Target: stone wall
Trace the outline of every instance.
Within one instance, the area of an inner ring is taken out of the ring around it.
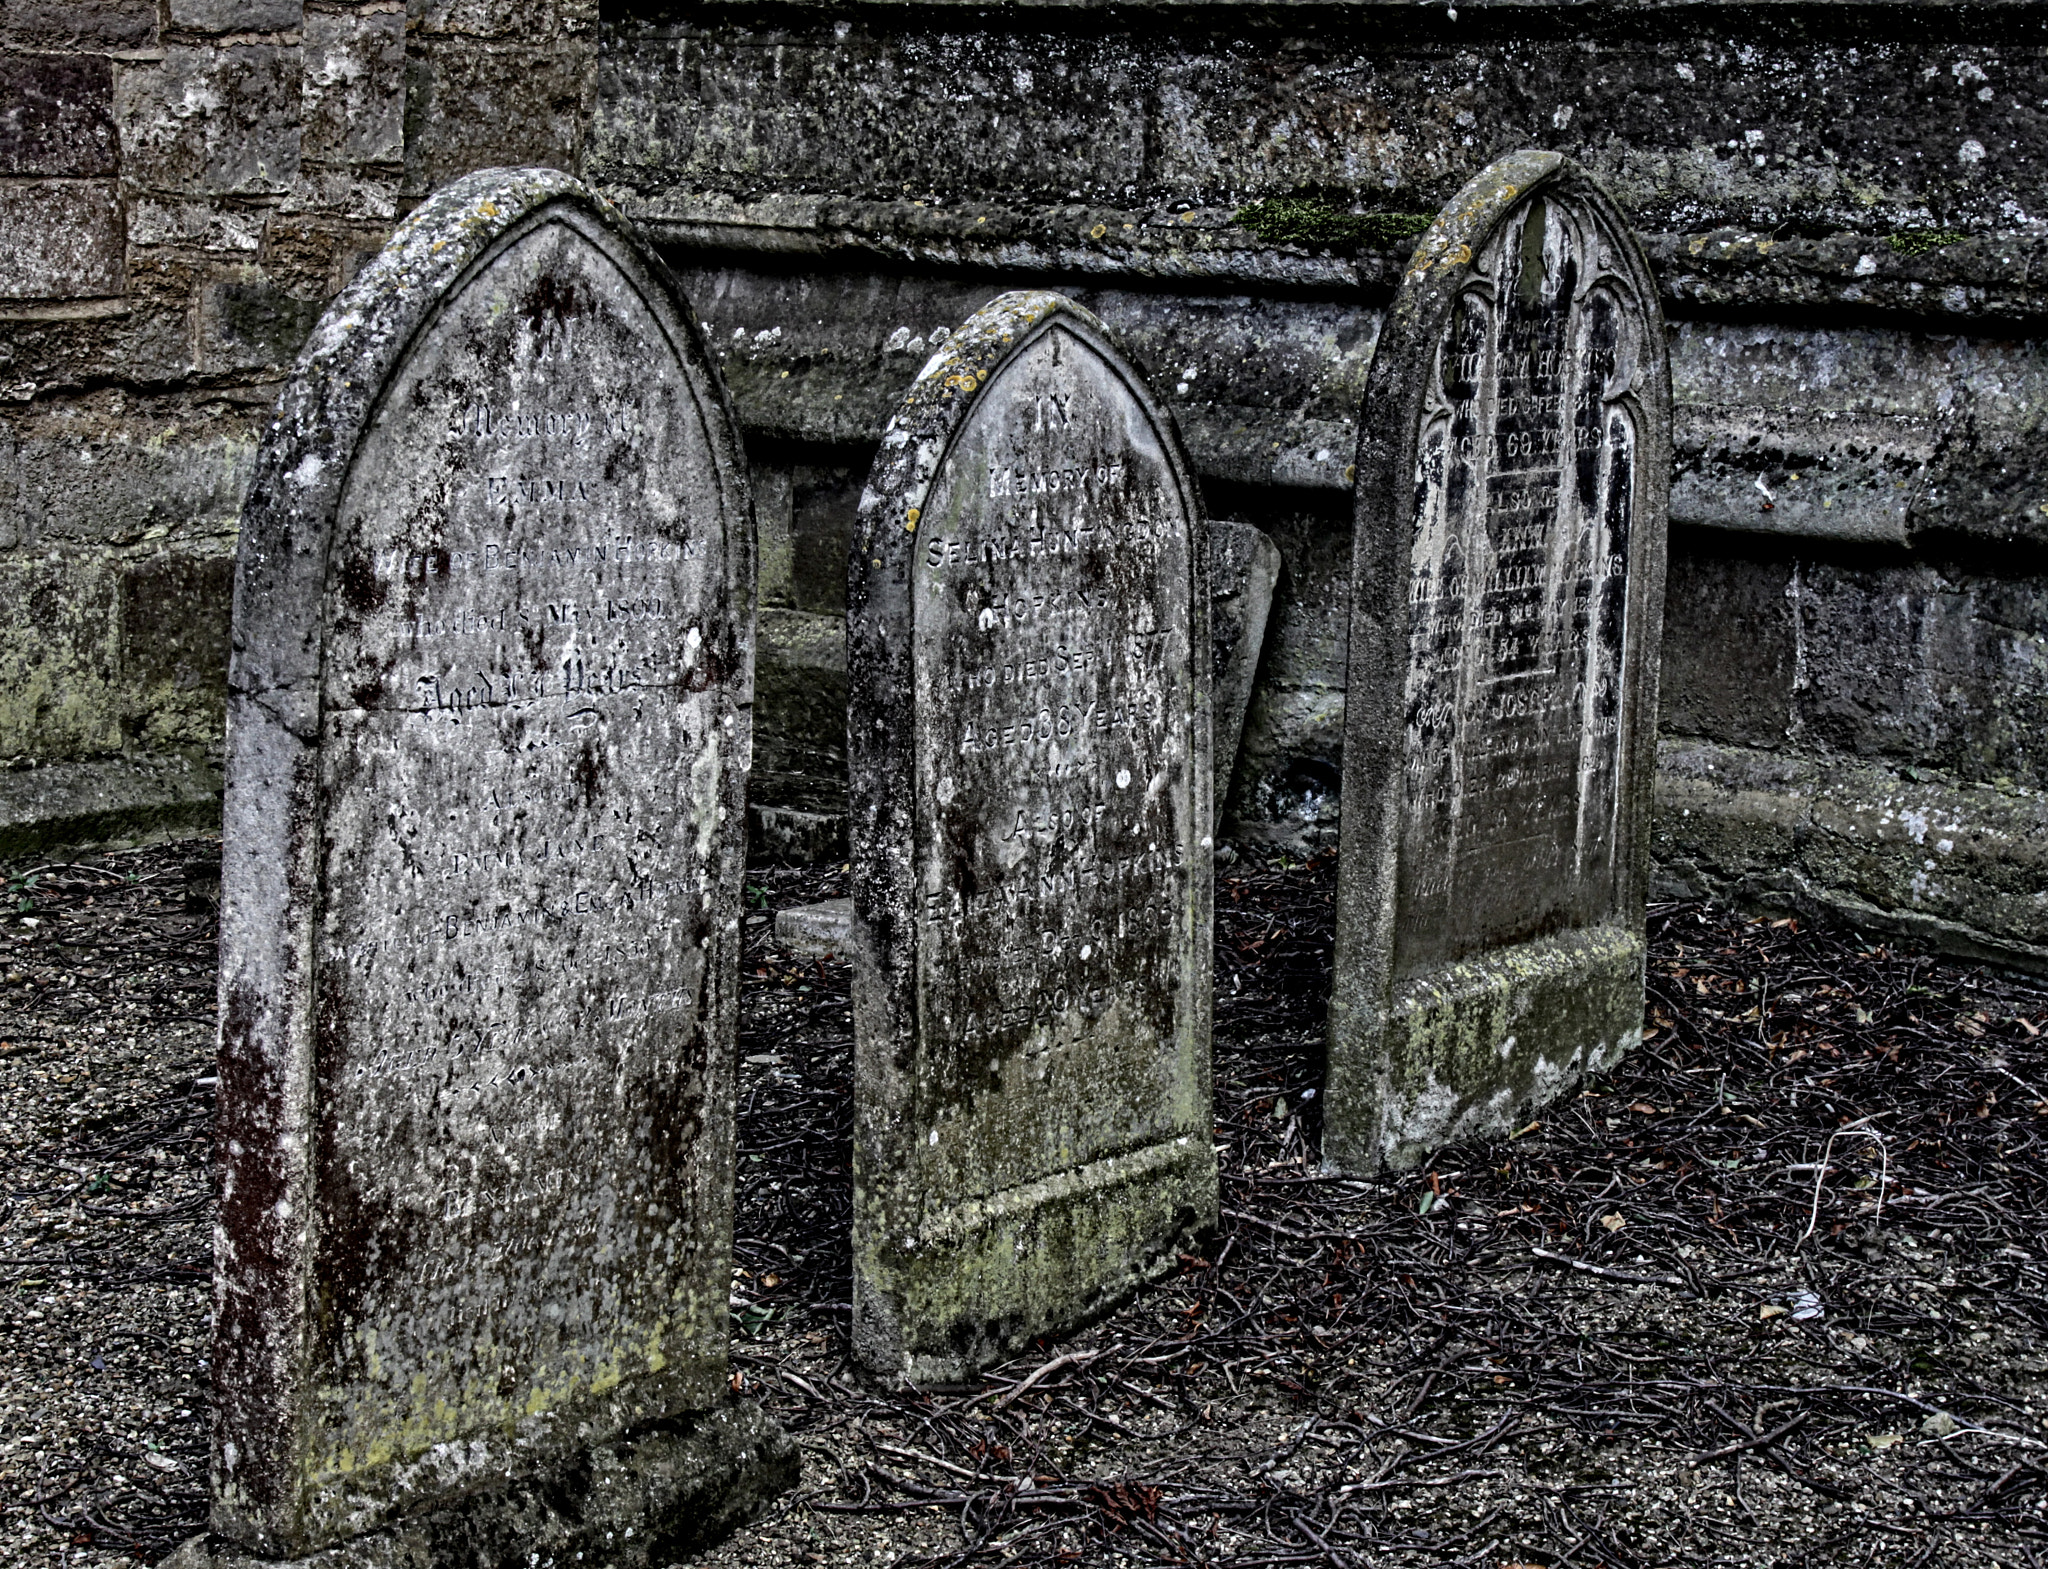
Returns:
[[[763,624],[756,795],[765,840],[789,853],[833,853],[841,761],[843,542],[877,431],[942,332],[1018,281],[1053,283],[1111,323],[1176,412],[1217,514],[1259,524],[1287,562],[1229,814],[1242,839],[1327,844],[1335,825],[1353,404],[1413,228],[1482,164],[1517,145],[1556,147],[1605,180],[1649,247],[1672,328],[1677,457],[1658,846],[1663,887],[1829,907],[1966,950],[2048,962],[2048,897],[2033,870],[2048,821],[2036,720],[2048,665],[2048,470],[2035,454],[2048,394],[2048,21],[2023,4],[1419,4],[926,7],[451,5],[18,4],[3,63],[22,109],[0,121],[0,398],[8,458],[0,488],[0,757],[47,766],[0,775],[0,820],[114,823],[113,803],[202,812],[218,717],[227,549],[251,443],[281,365],[323,301],[422,190],[482,163],[542,159],[577,169],[650,229],[685,278],[733,388],[760,480]]]

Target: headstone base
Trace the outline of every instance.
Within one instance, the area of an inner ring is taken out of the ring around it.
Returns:
[[[211,1533],[190,1538],[159,1569],[516,1569],[664,1566],[731,1533],[799,1480],[799,1459],[795,1444],[776,1422],[750,1401],[732,1399],[708,1412],[672,1419],[587,1452],[583,1464],[468,1496],[381,1530],[291,1560],[266,1559]]]
[[[922,1388],[960,1384],[1044,1334],[1063,1334],[1116,1310],[1140,1288],[1177,1268],[1177,1255],[1218,1221],[1215,1153],[1208,1139],[1184,1136],[965,1203],[933,1216],[913,1237],[878,1250],[885,1257],[855,1261],[855,1336],[862,1361]]]
[[[1437,1149],[1455,1142],[1497,1137],[1512,1131],[1518,1115],[1550,1103],[1582,1076],[1613,1064],[1642,1037],[1646,943],[1639,933],[1602,927],[1545,937],[1435,969],[1398,984],[1386,1025],[1385,1060],[1391,1066],[1375,1127],[1332,1121],[1325,1129],[1325,1153],[1340,1170],[1410,1169]]]
[[[794,954],[850,956],[853,913],[851,897],[828,900],[813,904],[786,908],[777,914],[774,927],[776,945]]]

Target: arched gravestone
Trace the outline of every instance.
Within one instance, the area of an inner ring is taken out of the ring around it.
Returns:
[[[1055,294],[1006,294],[979,312],[934,355],[889,425],[857,519],[850,577],[849,651],[856,1046],[855,1347],[872,1369],[919,1382],[955,1381],[1030,1338],[1074,1327],[1172,1264],[1177,1247],[1218,1212],[1210,1085],[1212,869],[1207,550],[1199,498],[1173,424],[1091,315]]]
[[[753,584],[750,502],[732,418],[685,301],[611,210],[551,170],[497,170],[465,178],[424,205],[325,314],[288,382],[243,514],[235,590],[223,879],[213,1530],[236,1547],[277,1558],[372,1536],[392,1562],[528,1563],[530,1554],[633,1564],[729,1520],[794,1475],[788,1439],[727,1391],[736,951],[749,734]]]
[[[1325,1131],[1325,1158],[1349,1170],[1411,1163],[1442,1142],[1504,1130],[1512,1117],[1636,1042],[1643,1017],[1643,913],[1670,466],[1668,360],[1654,280],[1622,216],[1588,176],[1553,153],[1522,152],[1491,166],[1455,199],[1420,242],[1379,342],[1363,406],[1358,467],[1336,960]]]

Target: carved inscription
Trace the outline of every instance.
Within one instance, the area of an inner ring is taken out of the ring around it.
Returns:
[[[734,658],[718,473],[698,402],[647,299],[602,251],[567,225],[544,225],[515,242],[446,307],[404,364],[363,440],[336,520],[323,696],[324,905],[316,960],[323,1031],[318,1099],[327,1127],[321,1183],[333,1212],[316,1278],[337,1283],[328,1452],[342,1469],[392,1431],[441,1438],[590,1399],[623,1376],[646,1377],[723,1319],[717,1299],[683,1305],[700,1242],[691,1143],[701,1132],[701,1011],[713,943],[720,778],[733,738],[721,725],[720,690]]]
[[[1613,893],[1628,562],[1637,447],[1636,412],[1628,396],[1638,328],[1592,220],[1566,203],[1540,197],[1524,204],[1488,242],[1440,346],[1418,446],[1410,584],[1411,639],[1406,691],[1406,783],[1402,833],[1400,965],[1413,968],[1600,917]]]
[[[1193,700],[1188,583],[1191,519],[1159,434],[1118,368],[1057,319],[995,372],[951,447],[920,521],[912,576],[920,813],[916,849],[922,1081],[945,1093],[929,1157],[957,1197],[1002,1189],[1162,1135],[1178,1101],[1167,1081],[1189,957],[1189,876],[1191,817]]]

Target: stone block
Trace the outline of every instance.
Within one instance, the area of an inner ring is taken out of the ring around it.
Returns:
[[[1000,1356],[1078,1327],[1162,1272],[1218,1210],[1210,1088],[1212,765],[1209,735],[1208,539],[1191,468],[1169,419],[1098,320],[1059,295],[1023,292],[995,299],[944,340],[885,431],[852,540],[847,644],[855,1047],[854,1349],[878,1375],[924,1385],[962,1380]]]
[[[1229,793],[1245,717],[1254,687],[1281,561],[1278,549],[1266,535],[1247,524],[1219,520],[1211,523],[1210,621],[1213,655],[1211,706],[1215,764],[1214,805],[1219,817]]]
[[[288,367],[318,320],[325,302],[324,296],[299,294],[256,268],[246,268],[239,275],[211,282],[202,289],[196,308],[197,366],[214,374],[278,374]]]
[[[748,806],[749,860],[770,864],[809,865],[827,861],[843,861],[847,852],[847,821],[845,811],[824,812],[768,805],[751,801]]]
[[[844,617],[770,608],[759,611],[755,681],[755,735],[749,804],[843,817],[845,811],[847,683]]]
[[[122,210],[112,181],[0,180],[0,300],[74,300],[120,296],[126,290],[125,241]]]
[[[2048,587],[2039,578],[1968,572],[1921,563],[1864,566],[1809,562],[1800,567],[1795,588],[1800,665],[1795,712],[1802,742],[1854,756],[1945,770],[1962,779],[2048,785],[2038,739],[2048,725]]]
[[[287,384],[259,457],[238,536],[222,863],[220,1113],[224,1200],[215,1236],[213,1540],[187,1545],[190,1563],[306,1560],[437,1569],[538,1560],[664,1565],[795,1478],[789,1440],[730,1393],[728,1351],[737,976],[754,590],[745,463],[688,307],[657,259],[577,182],[551,170],[494,170],[457,183],[422,206],[331,307]]]
[[[212,745],[222,733],[228,661],[233,556],[218,547],[205,553],[169,552],[121,565],[120,637],[124,732],[131,743],[157,750],[175,744]]]
[[[1806,758],[1698,741],[1667,741],[1661,746],[1654,835],[1659,881],[1670,895],[1727,899],[1847,923],[1874,933],[1900,935],[1960,958],[2048,970],[2048,794],[2030,787],[1966,782],[1937,770],[1842,758]]]
[[[222,34],[256,34],[298,31],[305,14],[303,0],[168,0],[169,25],[183,32]]]
[[[409,9],[418,33],[426,36],[459,35],[465,38],[530,41],[550,35],[555,29],[554,5],[530,0],[414,0]]]
[[[1588,174],[1551,152],[1526,151],[1492,164],[1458,194],[1421,240],[1382,334],[1361,416],[1324,1157],[1337,1170],[1414,1165],[1444,1140],[1492,1136],[1636,1043],[1642,1026],[1643,933],[1670,469],[1670,374],[1654,279],[1619,210]]]
[[[219,771],[197,748],[188,750],[49,763],[28,769],[0,770],[0,861],[63,852],[71,847],[125,843],[207,830],[219,826],[222,781]]]
[[[112,115],[112,65],[105,57],[0,53],[0,177],[49,176],[77,178],[110,177],[117,172],[119,146]]]
[[[131,50],[145,47],[157,39],[158,0],[6,0],[1,16],[9,39],[17,45],[40,49],[72,49],[92,51]]]
[[[107,563],[67,551],[35,551],[0,558],[0,626],[18,629],[0,648],[0,759],[19,761],[87,758],[119,751],[123,739],[120,721],[118,583]]]
[[[22,427],[18,460],[24,481],[16,527],[25,542],[78,555],[83,547],[136,545],[167,536],[219,536],[233,529],[253,467],[260,410],[224,416],[198,408],[171,412],[168,418],[136,417],[87,403],[58,409]]]
[[[405,64],[405,13],[394,11],[309,12],[302,28],[303,78],[301,156],[303,163],[332,165],[401,164],[404,152]]]
[[[301,53],[297,45],[267,44],[167,45],[159,59],[121,63],[115,75],[115,113],[122,130],[124,180],[133,187],[161,198],[283,195],[291,191],[300,163]]]
[[[850,953],[853,907],[851,898],[839,898],[810,905],[787,908],[777,913],[774,929],[775,942],[784,949],[800,956],[835,955],[843,957]]]
[[[1769,747],[1787,742],[1791,730],[1799,656],[1793,563],[1785,559],[1754,560],[1694,535],[1691,548],[1673,551],[1668,568],[1660,683],[1661,729],[1668,734],[1706,737],[1737,745]]]

